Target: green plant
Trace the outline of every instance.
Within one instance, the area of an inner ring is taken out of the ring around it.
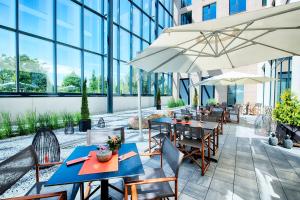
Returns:
[[[61,127],[59,123],[59,115],[55,113],[51,113],[50,116],[50,120],[49,118],[51,126],[53,129],[57,129]]]
[[[86,83],[87,85],[87,80],[85,79],[83,83],[82,96],[81,114],[81,118],[82,120],[86,120],[89,119],[89,110],[88,105],[87,92],[87,88]]]
[[[193,103],[193,107],[197,107],[198,105],[198,93],[196,88],[194,88],[194,92]]]
[[[177,99],[177,100],[172,97],[167,103],[168,108],[173,108],[183,106],[185,105],[184,101],[181,99]]]
[[[157,90],[156,101],[156,105],[161,105],[161,95],[159,87]]]
[[[26,123],[26,119],[19,115],[18,115],[16,119],[17,131],[19,135],[25,135],[27,134]]]
[[[28,133],[34,133],[36,131],[37,127],[37,118],[35,110],[34,112],[27,112],[25,115],[25,117],[26,123],[28,127],[27,126]]]
[[[10,114],[7,112],[3,112],[1,113],[2,121],[2,125],[0,137],[2,138],[5,137],[11,137],[12,135],[12,123]]]
[[[53,127],[51,123],[51,119],[50,114],[46,113],[42,114],[39,114],[37,120],[37,127],[40,128],[49,127],[47,128],[53,129]]]
[[[74,121],[73,117],[71,113],[65,112],[64,114],[63,112],[62,118],[64,126],[68,126],[66,125],[70,123],[74,125]]]
[[[77,112],[73,114],[73,117],[74,125],[78,125],[81,118],[81,113],[79,112]]]
[[[121,144],[121,137],[119,136],[108,136],[108,140],[107,143],[109,147],[110,150],[113,151],[119,149]]]
[[[273,119],[281,123],[286,124],[293,126],[300,126],[300,103],[296,96],[293,95],[290,90],[285,90],[280,97],[281,100],[282,101],[277,103],[275,108],[273,111],[272,115]]]
[[[207,100],[207,104],[211,106],[214,106],[218,104],[217,100],[213,98],[211,98]]]

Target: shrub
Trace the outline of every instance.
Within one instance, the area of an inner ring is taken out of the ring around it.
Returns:
[[[214,106],[218,104],[216,103],[218,103],[216,99],[212,98],[211,98],[207,100],[207,104],[211,106]]]
[[[2,138],[7,137],[11,137],[12,135],[12,123],[10,114],[6,112],[2,112],[1,114],[2,120],[2,125],[0,137]]]
[[[50,120],[49,118],[51,126],[53,129],[57,129],[61,127],[59,123],[59,115],[55,113],[51,113],[50,116]]]
[[[272,115],[275,120],[284,124],[288,124],[292,126],[300,126],[300,103],[296,96],[293,95],[290,90],[285,90],[280,97],[281,100],[282,101],[277,103],[275,108],[273,111]]]
[[[26,119],[22,116],[18,115],[16,119],[17,131],[19,135],[26,135],[28,131],[26,128]]]
[[[79,112],[77,112],[73,114],[73,119],[74,125],[78,125],[81,118],[81,113]]]
[[[184,101],[181,99],[177,99],[177,100],[172,97],[168,102],[167,104],[168,108],[173,108],[183,106],[185,105]]]
[[[193,107],[197,107],[198,105],[198,93],[196,88],[194,88],[194,92],[193,103]]]
[[[73,117],[71,113],[66,112],[64,113],[63,114],[62,118],[64,126],[67,126],[67,124],[72,123],[74,126],[74,121]]]
[[[37,122],[38,124],[37,119],[36,112],[27,112],[25,116],[25,120],[28,127],[28,129],[27,127],[28,133],[32,133],[36,132],[37,126]]]
[[[86,87],[87,80],[85,79],[83,83],[82,96],[81,114],[81,118],[82,120],[86,120],[89,119],[89,110],[88,105],[87,90],[87,85]]]

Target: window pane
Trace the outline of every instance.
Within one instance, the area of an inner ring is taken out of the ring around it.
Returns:
[[[216,17],[216,3],[214,3],[203,7],[203,17],[202,15],[203,21],[204,21],[212,19],[215,19]]]
[[[120,94],[130,94],[130,65],[129,67],[126,63],[120,62]]]
[[[67,43],[71,45],[76,45],[74,46],[80,47],[80,24],[81,19],[80,14],[80,6],[70,1],[62,0],[58,0],[57,5],[57,39],[61,42]]]
[[[28,92],[49,93],[54,92],[54,83],[53,79],[54,75],[53,64],[53,43],[46,41],[27,36],[23,35],[20,35],[20,55],[19,60],[20,64],[19,71],[20,69],[19,80],[19,84],[20,92]]]
[[[85,5],[86,5],[96,11],[100,13],[102,13],[102,8],[103,10],[102,5],[102,0],[84,0]]]
[[[159,3],[158,17],[159,15],[158,21],[159,25],[164,26],[164,12],[163,8]]]
[[[21,30],[35,34],[41,36],[49,38],[53,38],[53,0],[21,0],[19,1],[20,3],[19,8],[20,12],[19,19],[20,25],[19,25]]]
[[[188,12],[181,15],[181,25],[188,24],[192,23],[192,12]]]
[[[89,50],[92,51],[99,53],[101,52],[101,41],[100,43],[101,33],[100,29],[102,21],[101,18],[91,12],[87,10],[85,10],[84,13],[84,48]]]
[[[113,90],[114,94],[119,94],[119,88],[118,84],[119,80],[118,70],[119,66],[118,68],[118,62],[119,61],[115,60],[113,62]]]
[[[140,30],[141,24],[141,13],[138,9],[133,6],[133,23],[132,21],[133,25],[132,29],[133,33],[134,33],[140,36],[141,32]]]
[[[128,0],[121,0],[120,3],[120,25],[129,30],[130,30],[130,2],[129,4]]]
[[[151,5],[151,0],[143,0],[143,10],[149,15],[151,15],[150,11]]]
[[[0,0],[0,24],[6,26],[10,27],[15,28],[15,11],[16,9],[15,0]]]
[[[143,38],[147,40],[148,42],[150,38],[149,39],[150,27],[150,21],[149,17],[148,17],[145,15],[143,15]]]
[[[16,92],[16,58],[15,39],[15,33],[2,29],[0,29],[0,92]]]
[[[119,15],[118,10],[119,12],[119,5],[118,4],[119,0],[113,0],[113,21],[117,23],[119,23],[118,17]]]
[[[103,41],[103,45],[104,43],[103,48],[104,48],[103,53],[106,54],[107,54],[107,21],[108,20],[104,19],[104,29],[103,34],[104,32]]]
[[[113,27],[113,56],[114,58],[118,58],[119,47],[118,46],[118,40],[120,39],[119,36],[119,30],[117,26],[115,24]]]
[[[139,69],[135,67],[132,67],[132,94],[137,94],[137,74],[139,71]]]
[[[133,0],[134,3],[140,7],[142,7],[142,0]]]
[[[133,37],[133,41],[132,54],[132,58],[135,58],[137,53],[139,53],[141,49],[140,48],[141,42],[140,44],[141,40],[140,39],[134,36]]]
[[[146,95],[150,93],[149,88],[148,81],[148,77],[149,77],[147,72],[146,71],[142,71],[142,94]],[[150,82],[150,79],[149,80]]]
[[[155,33],[155,24],[151,19],[151,41],[152,43],[155,39],[156,38]]]
[[[192,0],[181,0],[181,6],[182,8],[188,6],[192,4]]]
[[[58,92],[77,93],[79,93],[81,89],[81,64],[80,51],[72,48],[66,47],[58,44],[57,49],[57,82]]]
[[[230,0],[229,11],[230,11],[230,15],[245,11],[246,9],[246,0]]]
[[[103,79],[101,71],[102,69],[102,65],[101,56],[85,52],[84,55],[84,72],[85,78],[87,81],[87,89],[88,93],[102,93],[102,79]]]
[[[123,38],[120,41],[120,59],[124,61],[129,61],[130,59],[130,34],[126,31],[122,29],[120,29],[120,38]]]

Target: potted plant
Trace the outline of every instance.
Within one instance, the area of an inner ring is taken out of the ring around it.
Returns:
[[[112,152],[113,155],[118,153],[118,151],[121,145],[121,137],[119,136],[108,136],[108,140],[107,143],[109,147],[109,148]]]
[[[158,87],[156,98],[156,106],[157,110],[161,110],[161,97],[160,90]]]
[[[89,115],[88,100],[87,95],[86,78],[83,83],[82,97],[81,114],[81,120],[79,122],[79,131],[84,132],[85,132],[89,129],[91,129],[91,118],[90,120]]]
[[[193,107],[196,109],[198,105],[198,93],[196,88],[194,88],[194,92],[193,103]]]
[[[281,101],[277,103],[275,108],[273,111],[272,115],[273,119],[277,121],[277,136],[281,141],[279,142],[283,142],[283,140],[286,136],[288,134],[290,135],[292,139],[296,140],[298,143],[300,140],[300,113],[299,115],[300,107],[300,103],[296,96],[293,95],[290,90],[287,90],[283,92],[283,93],[280,97]]]

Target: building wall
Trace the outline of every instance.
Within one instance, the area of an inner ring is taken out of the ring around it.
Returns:
[[[81,104],[81,97],[19,97],[15,98],[0,98],[0,112],[9,112],[14,120],[17,115],[22,115],[29,111],[36,111],[38,114],[48,112],[55,112],[59,113],[66,112],[80,112]],[[137,109],[138,101],[137,96],[124,97],[118,96],[114,96],[114,111],[132,110]],[[106,97],[88,97],[89,109],[91,114],[99,114],[107,112],[107,101]],[[145,108],[154,106],[154,100],[152,95],[148,97],[142,97],[142,108]],[[169,100],[170,96],[161,96],[162,105],[166,105],[168,100]]]

